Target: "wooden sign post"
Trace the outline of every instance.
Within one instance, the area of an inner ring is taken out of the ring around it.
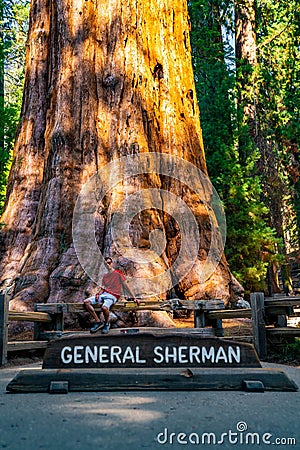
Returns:
[[[4,366],[6,364],[7,360],[7,352],[8,332],[8,311],[9,307],[7,298],[5,294],[4,293],[0,293],[0,366]]]
[[[174,331],[171,333],[161,329],[157,331],[149,332],[142,330],[135,333],[123,333],[118,332],[104,336],[99,335],[92,338],[88,336],[80,337],[76,336],[55,341],[49,344],[45,354],[43,366],[44,369],[66,369],[137,368],[177,368],[234,367],[262,367],[251,344],[243,343],[233,343],[229,341],[212,338],[204,338],[197,333],[179,332]]]
[[[265,313],[264,308],[264,293],[252,293],[250,296],[252,311],[252,318],[254,326],[253,325],[254,337],[253,335],[254,341],[254,345],[258,354],[260,358],[264,359],[267,354],[267,349],[266,328],[264,318]]]
[[[42,369],[22,371],[7,385],[8,392],[37,392],[66,393],[70,391],[95,391],[141,389],[201,390],[205,389],[262,391],[267,390],[297,390],[297,386],[281,371],[262,369],[256,353],[252,344],[229,341],[219,338],[206,336],[194,329],[142,329],[121,329],[113,330],[107,335],[76,334],[50,342],[46,351]]]

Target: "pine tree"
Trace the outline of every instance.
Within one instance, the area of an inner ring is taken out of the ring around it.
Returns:
[[[16,131],[19,121],[21,107],[24,78],[25,50],[25,45],[28,26],[29,0],[0,0],[0,87],[0,215],[3,210],[8,173],[12,158],[12,152]]]
[[[251,138],[251,124],[245,110],[248,103],[249,91],[246,74],[237,73],[236,56],[234,52],[233,39],[235,32],[233,6],[231,2],[196,0],[190,3],[190,10],[192,26],[192,37],[193,59],[197,91],[199,102],[205,149],[210,176],[224,203],[227,217],[227,231],[226,256],[234,274],[245,286],[247,291],[266,289],[265,281],[269,260],[276,259],[275,248],[276,241],[273,230],[265,224],[265,218],[268,211],[261,201],[261,181],[256,172],[256,162],[259,157],[258,151]],[[225,39],[226,34],[230,37]]]
[[[257,41],[258,64],[255,76],[258,95],[258,106],[257,110],[262,137],[259,166],[262,176],[264,199],[271,212],[270,218],[275,229],[284,242],[285,253],[299,247],[299,231],[300,227],[299,214],[299,161],[300,119],[299,115],[300,99],[300,8],[298,0],[274,2],[268,0],[263,2],[257,1]]]

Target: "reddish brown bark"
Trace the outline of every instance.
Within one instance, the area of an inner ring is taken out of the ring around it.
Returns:
[[[243,104],[246,118],[250,129],[251,135],[255,142],[258,138],[258,129],[256,113],[256,95],[253,86],[253,75],[249,69],[250,65],[253,69],[257,63],[256,31],[255,0],[242,0],[244,1],[235,2],[235,14],[236,36],[236,54],[238,70],[239,81],[242,85],[240,102]]]
[[[1,237],[1,280],[3,285],[15,284],[11,307],[18,309],[29,309],[35,301],[78,301],[95,290],[96,286],[88,277],[78,262],[72,240],[72,216],[75,203],[83,184],[110,161],[121,156],[149,152],[173,154],[191,163],[206,173],[206,167],[191,62],[188,19],[186,3],[181,0],[164,1],[120,0],[94,2],[74,0],[32,0],[26,67],[26,78],[21,124],[15,146],[14,161],[9,180],[7,204],[2,220],[6,224]],[[151,209],[134,219],[132,225],[132,241],[137,248],[149,248],[149,232],[158,227],[166,232],[167,244],[166,250],[157,267],[150,266],[145,269],[124,260],[116,251],[110,235],[111,218],[123,199],[130,193],[146,187],[157,187],[171,191],[182,198],[191,208],[200,228],[200,247],[198,260],[190,273],[177,287],[179,294],[188,298],[221,297],[228,300],[232,283],[232,278],[224,256],[213,275],[204,283],[199,283],[199,272],[209,250],[211,235],[208,212],[187,187],[164,176],[144,175],[123,182],[107,196],[97,217],[97,234],[102,253],[115,255],[131,274],[156,274],[174,261],[180,245],[180,233],[168,215]],[[212,194],[208,185],[205,195],[208,200]]]

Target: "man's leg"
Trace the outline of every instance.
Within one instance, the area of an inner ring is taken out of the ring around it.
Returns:
[[[103,304],[102,310],[105,322],[106,323],[110,322],[109,321],[109,309],[105,306]]]
[[[103,302],[102,311],[104,316],[105,322],[102,332],[103,334],[107,334],[110,328],[110,324],[109,320],[110,310],[111,306],[117,301],[116,297],[110,294],[103,294]]]
[[[105,321],[104,327],[102,329],[102,334],[106,334],[108,333],[110,328],[109,315],[110,314],[109,311],[108,307],[104,306],[103,305],[102,309]]]
[[[85,299],[84,301],[84,305],[87,311],[92,315],[96,322],[100,322],[100,320],[95,310],[92,305],[90,300],[89,299]]]
[[[92,316],[95,320],[95,324],[91,327],[90,332],[93,333],[97,332],[97,331],[103,327],[104,323],[101,321],[100,320],[92,304],[93,298],[92,296],[91,298],[89,298],[84,300],[84,305],[86,309]]]

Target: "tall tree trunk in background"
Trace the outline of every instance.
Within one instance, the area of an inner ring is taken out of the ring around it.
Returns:
[[[277,237],[281,239],[284,247],[278,250],[286,258],[286,252],[284,244],[283,215],[282,217],[283,205],[283,197],[284,187],[279,175],[279,162],[276,157],[276,148],[273,148],[274,144],[268,140],[263,130],[264,126],[260,123],[259,108],[255,83],[254,71],[257,64],[256,27],[256,0],[244,0],[235,3],[236,43],[236,51],[238,80],[241,86],[239,101],[244,110],[245,121],[249,128],[250,135],[254,145],[258,147],[260,154],[258,165],[259,172],[262,180],[263,200],[270,210],[270,226],[276,230]],[[268,273],[268,279],[269,291],[273,293],[280,292],[278,281],[276,275],[276,268],[270,267]],[[282,264],[282,275],[286,292],[292,291],[292,283],[287,264]]]
[[[72,221],[74,206],[81,189],[94,174],[102,172],[106,164],[123,156],[135,156],[149,151],[179,156],[207,173],[191,64],[188,18],[186,3],[180,0],[123,1],[119,0],[92,2],[76,0],[32,0],[26,65],[25,92],[23,101],[22,120],[15,146],[14,160],[9,179],[7,204],[2,219],[6,224],[1,237],[1,280],[4,285],[16,282],[11,306],[16,309],[29,309],[33,302],[78,301],[96,290],[96,285],[87,276],[78,261],[72,238]],[[199,226],[200,248],[193,269],[176,287],[177,293],[191,299],[214,297],[228,299],[232,285],[232,278],[224,256],[213,274],[204,282],[200,282],[200,273],[209,251],[212,229],[208,210],[183,183],[188,176],[177,174],[181,182],[172,181],[169,177],[152,174],[122,180],[105,198],[96,218],[98,243],[103,254],[110,254],[118,260],[124,270],[134,276],[155,276],[172,264],[176,258],[182,237],[175,222],[168,214],[151,207],[133,218],[131,229],[132,245],[137,249],[150,249],[149,233],[155,229],[163,230],[166,236],[166,250],[155,263],[147,265],[134,264],[119,253],[111,235],[111,221],[124,199],[133,192],[150,187],[171,191],[189,206]],[[205,196],[208,202],[212,191],[207,184]]]
[[[217,1],[201,1],[195,0],[189,3],[189,9],[192,27],[191,38],[193,58],[193,65],[195,74],[197,95],[200,107],[206,157],[208,162],[210,176],[216,184],[220,178],[220,172],[227,181],[229,176],[224,167],[224,161],[229,160],[223,149],[233,147],[234,143],[231,100],[228,91],[233,86],[228,83],[229,74],[226,59],[226,45],[222,33],[222,22],[227,15],[227,9]],[[222,185],[222,199],[227,198],[229,187]],[[204,125],[207,121],[207,132]],[[216,137],[215,129],[219,135]]]
[[[258,135],[256,111],[256,102],[255,93],[251,81],[251,70],[249,70],[249,66],[253,68],[257,64],[256,45],[255,18],[255,0],[243,0],[235,2],[235,18],[236,40],[236,47],[237,71],[238,81],[241,87],[239,90],[240,95],[239,102],[241,106],[243,106],[245,116],[252,138],[256,143]]]

